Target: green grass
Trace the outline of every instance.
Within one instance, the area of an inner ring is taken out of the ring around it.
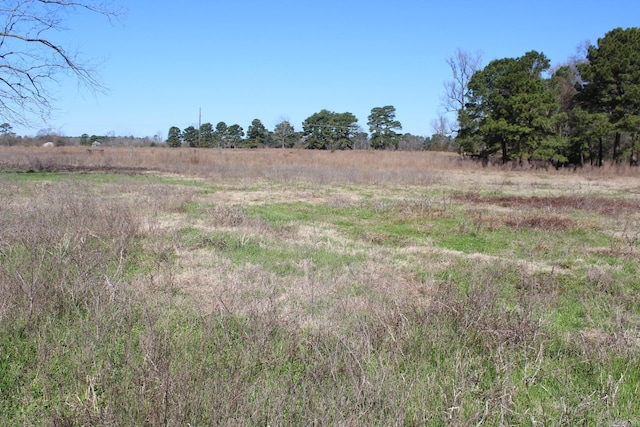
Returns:
[[[297,203],[283,203],[255,206],[246,209],[247,215],[265,220],[276,227],[281,227],[291,224],[328,224],[334,227],[340,232],[352,239],[365,241],[388,246],[396,247],[413,242],[421,242],[425,237],[423,221],[416,221],[396,218],[395,213],[388,211],[379,211],[367,205],[358,205],[341,207],[295,202]]]
[[[251,264],[261,266],[264,270],[272,272],[280,276],[302,276],[305,272],[303,266],[304,260],[312,260],[313,269],[331,271],[340,270],[348,266],[360,263],[363,259],[363,255],[351,254],[346,254],[311,245],[283,243],[276,240],[257,240],[237,232],[214,232],[205,233],[193,228],[188,227],[182,229],[178,232],[184,245],[192,247],[204,247],[220,254],[238,264]]]
[[[345,226],[349,226],[355,221],[366,219],[371,217],[375,214],[369,209],[357,207],[338,207],[321,204],[313,204],[305,202],[288,202],[284,203],[274,203],[266,205],[259,205],[248,207],[246,210],[247,215],[261,218],[275,225],[279,225],[296,221],[299,222],[308,222],[312,221],[321,222],[328,222]]]
[[[31,182],[54,181],[59,181],[66,174],[42,172],[29,171],[25,172],[2,172],[2,176],[13,179],[20,182]]]
[[[15,172],[6,172],[0,171],[0,177],[11,179],[21,182],[58,182],[62,181],[71,182],[89,182],[97,184],[139,183],[158,184],[192,187],[199,189],[204,194],[210,194],[218,191],[219,187],[213,183],[185,178],[177,178],[165,176],[143,174],[138,174],[130,175],[126,174],[92,173],[80,172],[76,173],[62,172],[23,171]]]

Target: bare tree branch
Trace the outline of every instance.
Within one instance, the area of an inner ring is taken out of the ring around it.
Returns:
[[[98,78],[95,69],[89,64],[82,61],[76,53],[67,51],[64,47],[52,41],[53,35],[66,30],[64,22],[69,13],[87,12],[102,15],[110,21],[120,15],[122,11],[111,8],[111,3],[88,0],[67,1],[63,0],[2,0],[0,4],[0,107],[0,120],[26,125],[36,116],[44,119],[51,114],[53,97],[51,87],[57,85],[59,76],[67,74],[74,76],[82,87],[93,92],[100,92],[105,90]]]

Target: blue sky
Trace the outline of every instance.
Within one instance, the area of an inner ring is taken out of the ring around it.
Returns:
[[[259,118],[269,130],[285,118],[299,131],[303,120],[322,109],[355,114],[364,130],[371,108],[393,104],[404,131],[419,135],[432,135],[431,121],[437,117],[444,81],[452,78],[445,60],[458,49],[482,52],[485,65],[493,59],[520,56],[530,50],[542,51],[556,66],[575,54],[577,46],[588,40],[594,44],[612,28],[640,26],[640,0],[548,0],[528,1],[334,0],[318,1],[296,0],[235,0],[201,1],[189,0],[115,1],[127,12],[113,24],[100,17],[83,14],[70,14],[66,32],[49,36],[98,65],[100,77],[109,92],[95,95],[80,89],[73,80],[62,80],[54,104],[58,108],[45,123],[36,123],[32,128],[13,128],[19,135],[32,135],[47,127],[71,137],[82,133],[151,136],[159,132],[165,137],[170,126],[185,127],[198,124],[198,110],[202,108],[202,122],[238,124],[246,130],[254,118]]]

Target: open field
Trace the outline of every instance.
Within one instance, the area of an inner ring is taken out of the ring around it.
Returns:
[[[59,147],[55,149],[0,147],[0,298],[0,425],[51,426],[92,425],[343,425],[588,425],[621,426],[640,425],[640,265],[640,175],[637,169],[591,169],[574,172],[486,169],[448,154],[404,152],[317,152],[302,150],[216,150]]]

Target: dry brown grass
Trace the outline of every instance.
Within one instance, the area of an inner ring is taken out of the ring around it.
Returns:
[[[530,209],[544,209],[558,211],[579,210],[607,215],[635,212],[640,208],[640,200],[627,200],[600,195],[580,196],[564,195],[543,197],[539,196],[526,197],[520,196],[502,196],[494,197],[484,196],[477,193],[468,193],[463,195],[454,195],[453,198],[462,202],[483,205],[496,205],[507,208]]]
[[[209,177],[219,176],[236,178],[245,177],[280,179],[299,177],[311,177],[317,180],[371,181],[375,182],[402,177],[406,178],[413,174],[420,172],[416,179],[430,179],[429,170],[447,168],[449,163],[455,160],[455,156],[447,154],[431,154],[427,156],[404,152],[389,152],[382,156],[375,152],[357,151],[328,152],[292,149],[230,150],[182,148],[178,149],[154,148],[112,148],[58,147],[54,149],[46,149],[35,147],[2,147],[2,167],[27,170],[58,171],[117,171],[132,172],[159,171]]]
[[[61,147],[51,148],[14,146],[0,148],[0,168],[16,170],[52,171],[88,171],[143,173],[153,171],[208,178],[265,179],[280,181],[303,179],[319,182],[393,183],[430,185],[440,183],[447,184],[452,177],[458,182],[470,181],[476,184],[488,178],[501,181],[495,185],[510,186],[522,185],[522,177],[535,176],[542,191],[548,185],[551,177],[557,177],[573,188],[576,182],[587,191],[595,179],[620,180],[626,178],[639,178],[638,169],[624,166],[597,168],[586,167],[576,172],[562,170],[532,171],[513,170],[502,167],[483,168],[479,163],[468,160],[462,160],[455,153],[392,151],[339,151],[333,152],[297,149],[258,149],[252,150],[234,149],[224,150],[218,149],[127,147],[88,148],[84,147]]]

